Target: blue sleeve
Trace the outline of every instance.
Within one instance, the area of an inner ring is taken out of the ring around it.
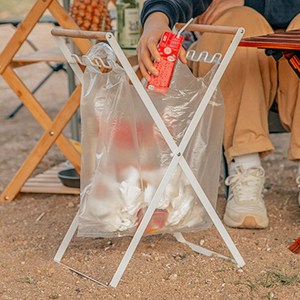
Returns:
[[[250,7],[261,13],[273,28],[274,29],[279,29],[277,28],[285,29],[291,21],[296,15],[300,13],[300,0],[245,0],[245,5]]]
[[[264,15],[265,5],[265,1],[263,0],[245,0],[244,5],[252,8],[259,12],[260,14]]]
[[[169,19],[169,25],[171,29],[176,22],[186,22],[192,18],[198,16],[204,12],[211,2],[211,0],[168,0],[147,0],[144,4],[143,8],[141,12],[141,22],[143,26],[148,16],[152,13],[157,12],[161,12],[165,14]]]

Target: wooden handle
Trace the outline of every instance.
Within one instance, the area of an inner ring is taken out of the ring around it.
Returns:
[[[236,34],[236,32],[240,29],[239,27],[223,26],[204,25],[200,24],[191,24],[187,26],[186,30],[193,31],[204,32],[219,33]],[[175,28],[179,30],[180,29],[184,26],[185,26],[185,23],[176,23],[175,26]]]
[[[54,36],[61,36],[73,38],[93,39],[104,41],[106,40],[106,35],[108,32],[87,31],[81,30],[74,30],[57,28],[53,28],[50,33]]]

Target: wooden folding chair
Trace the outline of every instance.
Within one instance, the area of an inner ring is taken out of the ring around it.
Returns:
[[[75,149],[70,142],[62,133],[62,131],[78,108],[80,101],[81,85],[78,85],[69,98],[61,108],[54,120],[52,120],[34,96],[15,72],[14,68],[21,65],[30,64],[38,62],[55,62],[65,60],[63,56],[54,50],[39,53],[35,52],[33,56],[22,57],[16,56],[18,51],[45,11],[48,10],[57,21],[62,28],[71,29],[79,29],[77,25],[67,13],[57,0],[37,0],[33,7],[23,21],[19,26],[0,55],[0,73],[4,79],[20,99],[32,115],[45,131],[42,137],[28,156],[24,163],[11,180],[0,196],[0,201],[10,201],[14,199],[21,189],[24,184],[51,147],[55,142],[60,150],[75,168],[80,173],[80,155]],[[88,40],[78,39],[73,39],[74,42],[80,52],[85,53],[90,49],[91,44]]]

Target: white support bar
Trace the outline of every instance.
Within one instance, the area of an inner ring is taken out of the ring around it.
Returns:
[[[184,151],[194,132],[210,100],[240,41],[244,33],[244,28],[239,28],[236,33],[232,42],[229,47],[208,88],[179,146],[177,146],[172,137],[145,90],[135,73],[132,69],[126,57],[114,37],[108,34],[107,39],[123,67],[125,69],[136,90],[168,144],[174,155],[180,158],[178,160],[189,181],[195,179],[192,185],[196,193],[203,205],[205,209],[209,211],[208,213],[213,222],[233,256],[238,266],[246,265],[244,261],[225,228],[192,172],[185,159],[181,155]],[[175,161],[173,156],[171,163],[148,208],[140,226],[133,238],[132,242],[129,246],[110,284],[111,286],[116,287],[124,272],[150,220],[159,200],[158,190],[164,191],[171,177],[172,173],[168,177],[168,171],[170,171],[175,169],[177,165],[171,165]],[[189,246],[193,245],[189,242]],[[219,256],[226,257],[221,255]]]
[[[189,180],[193,188],[197,195],[200,202],[201,202],[211,219],[219,233],[236,262],[239,267],[245,266],[245,262],[239,252],[231,238],[220,219],[217,214],[214,208],[201,187],[199,183],[185,159],[180,160],[180,164],[185,174]]]
[[[109,285],[108,283],[104,283],[97,280],[77,270],[65,264],[60,262],[60,264],[73,272],[79,275],[96,283],[103,286],[107,287]]]
[[[201,254],[209,257],[214,255],[221,258],[227,260],[231,260],[232,262],[236,262],[233,259],[226,256],[220,254],[211,250],[205,248],[190,242],[186,241],[182,234],[183,233],[178,232],[176,233],[174,233],[174,237],[175,237],[177,241],[187,245],[194,251]]]
[[[56,253],[55,258],[54,256],[54,261],[60,263],[63,256],[65,252],[77,229],[79,220],[79,211],[78,211],[73,220],[62,242]]]
[[[194,116],[189,125],[179,147],[179,151],[183,153],[193,134],[210,100],[220,81],[234,53],[245,31],[243,28],[239,28],[236,33],[224,56],[222,61],[212,79],[205,93],[201,102],[194,115]]]

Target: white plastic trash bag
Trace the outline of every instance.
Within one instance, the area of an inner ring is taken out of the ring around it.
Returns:
[[[81,101],[82,147],[81,195],[78,236],[108,237],[132,235],[134,234],[146,210],[172,159],[171,151],[129,79],[124,69],[116,62],[116,58],[111,48],[106,43],[99,43],[92,47],[88,54],[87,67],[84,73],[82,96]],[[222,95],[217,90],[210,101],[192,138],[183,154],[211,203],[215,206],[217,198],[221,160],[224,109]],[[162,196],[145,232],[147,234],[184,231],[194,231],[206,228],[212,224],[210,219],[181,168],[178,165]],[[150,97],[178,146],[206,90],[216,68],[215,65],[205,78],[195,78],[186,65],[178,63],[167,95],[149,92]],[[98,67],[89,63],[99,57],[112,68],[110,72],[101,73]]]

